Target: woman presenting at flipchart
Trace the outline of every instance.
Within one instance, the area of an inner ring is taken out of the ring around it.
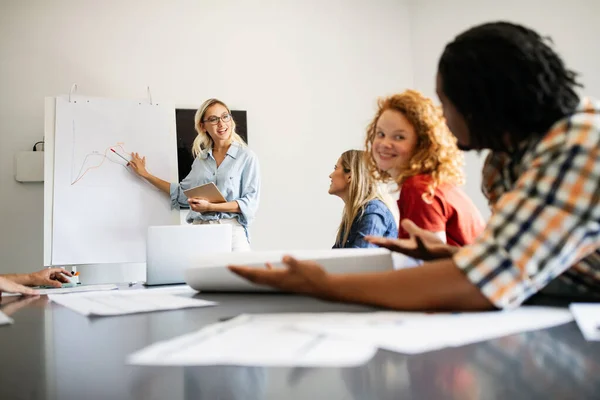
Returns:
[[[209,99],[202,104],[195,114],[195,127],[198,134],[194,142],[192,151],[195,158],[188,176],[179,184],[167,182],[149,173],[145,167],[145,158],[136,153],[132,153],[130,166],[134,172],[170,196],[173,208],[192,208],[187,217],[188,223],[201,224],[227,223],[232,225],[232,251],[250,251],[249,225],[253,220],[258,207],[260,187],[260,176],[258,159],[235,130],[236,126],[229,108],[221,100]],[[203,198],[187,198],[182,191],[211,182],[216,185],[228,202],[222,203],[211,203]]]

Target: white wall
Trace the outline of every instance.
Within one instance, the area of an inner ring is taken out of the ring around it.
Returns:
[[[20,184],[13,180],[13,157],[15,152],[28,149],[43,136],[43,97],[67,93],[72,83],[78,83],[78,94],[124,98],[144,98],[147,84],[151,86],[154,100],[184,105],[198,105],[208,97],[222,98],[234,108],[248,110],[249,142],[261,161],[263,186],[260,210],[252,231],[254,249],[299,248],[325,248],[332,245],[342,206],[341,200],[328,195],[329,175],[340,153],[349,148],[361,148],[365,127],[373,113],[376,98],[412,86],[407,5],[403,0],[350,0],[160,1],[0,0],[0,170],[1,256],[0,273],[30,271],[42,267],[43,190],[41,184]]]
[[[487,22],[504,20],[525,25],[553,39],[556,49],[563,58],[567,66],[581,74],[580,81],[585,84],[584,94],[600,97],[600,49],[598,43],[598,23],[600,19],[600,3],[596,0],[506,0],[502,1],[482,0],[411,0],[410,4],[411,44],[412,63],[414,75],[414,87],[435,98],[435,77],[438,61],[447,42],[451,41],[455,36],[472,26]],[[466,170],[467,180],[465,190],[475,202],[478,207],[488,216],[487,203],[480,191],[481,181],[480,171],[483,160],[474,151],[466,154]]]

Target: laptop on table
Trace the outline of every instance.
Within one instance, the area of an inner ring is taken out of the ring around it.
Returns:
[[[203,260],[208,254],[230,252],[232,247],[232,226],[228,224],[212,224],[208,225],[186,225],[152,226],[148,228],[146,255],[147,274],[146,279],[146,286],[180,284],[185,284],[184,274],[185,270],[196,265],[201,265]]]

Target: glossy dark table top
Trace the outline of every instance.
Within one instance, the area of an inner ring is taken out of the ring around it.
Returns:
[[[127,355],[152,343],[194,331],[205,325],[245,312],[272,312],[371,311],[367,307],[329,303],[299,296],[270,294],[203,294],[197,297],[220,302],[216,307],[89,319],[48,301],[45,296],[33,301],[8,297],[2,298],[1,308],[16,321],[13,325],[0,327],[0,399],[212,399],[312,399],[593,399],[600,399],[600,343],[585,342],[574,322],[546,330],[519,334],[485,342],[412,356],[380,351],[367,365],[351,368],[172,367],[141,367],[124,365]]]

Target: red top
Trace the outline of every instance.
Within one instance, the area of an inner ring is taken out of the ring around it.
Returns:
[[[417,175],[407,179],[402,185],[398,205],[401,220],[409,219],[421,228],[429,231],[446,233],[446,240],[449,245],[462,246],[472,243],[477,236],[483,231],[485,224],[479,211],[469,197],[460,189],[454,185],[442,184],[436,188],[431,204],[427,203],[423,198],[423,194],[428,193],[428,186],[431,181],[430,175]],[[399,225],[398,233],[400,238],[409,238],[408,233]],[[430,200],[429,195],[425,199]]]

